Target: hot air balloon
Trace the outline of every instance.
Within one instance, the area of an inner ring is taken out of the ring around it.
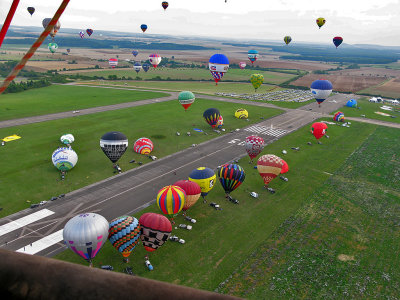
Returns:
[[[85,32],[81,31],[80,30],[79,35],[82,39],[84,37],[84,33]]]
[[[164,1],[162,2],[162,6],[164,9],[165,10],[168,8],[169,4],[168,2]]]
[[[137,219],[131,216],[122,216],[112,220],[109,224],[109,231],[108,238],[112,245],[116,249],[121,253],[124,258],[124,262],[128,262],[128,258],[131,253],[140,240],[140,232],[141,230],[139,222]]]
[[[332,92],[333,87],[331,82],[327,80],[315,80],[310,86],[312,94],[313,94],[316,100],[319,105],[327,98],[329,97],[329,96]]]
[[[142,68],[146,73],[149,69],[151,67],[146,63],[145,62],[142,66]]]
[[[107,240],[109,225],[107,220],[101,215],[94,213],[85,213],[74,217],[67,222],[63,230],[63,239],[67,247],[90,263],[90,266],[92,260],[97,254]]]
[[[317,18],[316,21],[316,22],[320,29],[326,22],[325,18],[319,17],[321,18]]]
[[[185,111],[192,105],[195,100],[195,96],[192,92],[188,91],[183,91],[179,93],[178,100],[181,105],[182,105],[185,110]]]
[[[137,56],[139,52],[137,50],[133,50],[132,53],[135,58]]]
[[[245,148],[251,160],[251,161],[259,154],[260,154],[264,147],[264,142],[263,138],[256,136],[247,136],[245,140]]]
[[[191,172],[188,179],[195,182],[200,186],[201,192],[201,196],[203,197],[203,201],[206,202],[205,198],[206,196],[213,187],[215,183],[216,177],[216,176],[215,172],[211,169],[207,167],[199,167]]]
[[[339,111],[337,112],[336,112],[333,118],[333,120],[339,122],[343,122],[345,118],[344,117],[344,113]]]
[[[293,39],[289,36],[285,36],[284,38],[284,42],[286,43],[287,46],[291,41]]]
[[[230,198],[230,193],[240,186],[243,182],[245,179],[245,174],[244,170],[240,165],[234,164],[225,164],[221,166],[220,166],[218,170],[218,174],[220,182],[228,198],[229,196]]]
[[[333,42],[337,49],[342,43],[343,41],[343,38],[341,37],[334,37],[333,40]]]
[[[235,117],[239,119],[247,119],[248,117],[248,111],[246,109],[240,108],[235,111]]]
[[[30,13],[31,17],[35,11],[35,8],[33,7],[27,7],[27,11]]]
[[[181,188],[185,191],[186,195],[186,199],[183,207],[182,210],[185,211],[187,210],[195,204],[199,198],[201,194],[201,189],[199,185],[196,182],[188,180],[181,180],[174,183],[174,186],[177,186]]]
[[[66,49],[68,54],[69,52],[70,54],[71,49],[69,48]]]
[[[118,59],[116,58],[110,58],[109,61],[109,65],[113,68],[115,68],[118,64]]]
[[[133,67],[136,72],[139,73],[142,68],[141,64],[139,62],[135,62]]]
[[[257,60],[258,56],[258,51],[256,50],[249,50],[248,53],[248,57],[252,64]]]
[[[209,64],[209,69],[216,83],[217,85],[219,81],[229,69],[229,61],[227,57],[223,54],[215,54],[210,57]]]
[[[256,92],[258,88],[262,85],[264,78],[265,77],[261,74],[252,74],[250,78],[250,80],[252,84],[255,89]]]
[[[289,171],[289,167],[286,161],[282,159],[281,159],[283,164],[282,167],[280,174],[283,174],[288,172]]]
[[[257,169],[260,175],[263,178],[265,185],[266,188],[270,182],[271,181],[280,174],[283,165],[282,160],[280,157],[271,154],[267,154],[260,157],[257,162]]]
[[[205,111],[204,110],[203,116],[206,122],[213,128],[216,126],[220,116],[221,116],[219,110],[215,108],[210,108]]]
[[[146,251],[151,252],[155,251],[167,241],[170,235],[172,230],[172,226],[170,221],[164,216],[160,214],[152,213],[144,213],[139,219],[141,229],[141,233],[140,238]]]
[[[148,26],[146,24],[142,24],[140,27],[143,32],[143,33],[147,30]]]
[[[74,136],[71,134],[65,134],[60,137],[60,140],[62,143],[67,145],[73,143],[74,141]]]
[[[57,22],[54,26],[50,33],[48,34],[53,38],[54,40],[54,38],[61,26],[59,21],[57,21]],[[43,28],[46,28],[49,23],[50,23],[51,19],[52,18],[44,18],[42,22]]]
[[[78,157],[76,153],[73,149],[64,147],[63,147],[56,149],[52,154],[52,160],[53,164],[58,170],[63,171],[68,171],[72,169],[77,163],[78,159]]]
[[[245,69],[246,65],[246,63],[244,62],[239,62],[239,68],[241,69]]]
[[[318,140],[325,135],[327,128],[327,124],[320,122],[316,122],[312,124],[311,132],[315,137]]]
[[[154,147],[152,141],[148,138],[143,137],[136,140],[133,147],[133,150],[137,153],[145,155],[149,155],[153,149]]]
[[[185,191],[181,188],[177,186],[170,185],[166,186],[159,190],[156,200],[157,204],[160,209],[164,214],[169,216],[172,220],[182,209],[184,205],[185,201],[186,195]]]
[[[349,107],[353,108],[357,107],[357,101],[354,99],[350,99],[352,100],[347,101],[346,106]]]
[[[216,127],[218,128],[222,128],[223,124],[224,124],[224,120],[222,116],[223,115],[220,115],[217,122]]]
[[[86,32],[88,35],[89,36],[91,36],[93,33],[93,29],[87,29]]]
[[[102,150],[105,154],[110,160],[111,162],[116,163],[125,152],[128,146],[128,140],[126,136],[122,133],[113,131],[115,132],[109,132],[103,135],[100,140],[100,146]]]
[[[149,60],[153,67],[156,68],[161,61],[161,59],[162,59],[160,55],[156,54],[152,54],[149,56]]]
[[[59,46],[55,43],[53,42],[48,44],[48,48],[51,53],[55,53],[57,51],[58,47]]]

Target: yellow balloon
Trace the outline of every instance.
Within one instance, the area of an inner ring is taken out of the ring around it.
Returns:
[[[241,108],[235,111],[235,117],[239,119],[247,119],[248,117],[248,111],[245,109]]]
[[[326,22],[325,18],[318,18],[317,17],[316,22],[320,29]]]

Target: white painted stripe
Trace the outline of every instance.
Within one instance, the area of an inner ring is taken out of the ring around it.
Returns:
[[[63,229],[60,230],[49,235],[39,240],[17,250],[15,252],[19,252],[32,255],[37,253],[43,250],[60,242],[63,240]]]
[[[55,212],[51,211],[47,209],[43,209],[41,210],[16,220],[0,226],[0,236],[4,235],[8,233],[23,227],[37,221],[47,217],[55,213]]]

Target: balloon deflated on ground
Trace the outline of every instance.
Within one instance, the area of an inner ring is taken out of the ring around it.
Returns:
[[[235,111],[235,117],[239,119],[247,119],[248,117],[248,111],[246,109],[240,108]]]
[[[73,149],[64,147],[55,150],[52,154],[52,160],[53,164],[58,170],[63,171],[68,171],[72,169],[77,163],[78,159],[78,157],[76,153]]]
[[[220,116],[221,116],[219,110],[215,108],[210,108],[203,112],[203,117],[208,124],[213,128],[216,126]]]
[[[63,239],[67,247],[78,255],[80,256],[91,264],[92,259],[95,257],[107,240],[108,236],[109,224],[107,220],[101,215],[94,213],[85,213],[74,217],[67,222],[63,230]]]
[[[182,188],[185,191],[186,195],[186,200],[183,208],[181,209],[184,211],[188,210],[191,207],[197,202],[201,194],[201,189],[199,185],[196,182],[188,180],[181,180],[174,183],[174,186],[178,186]]]
[[[280,174],[281,170],[283,166],[282,159],[279,157],[271,154],[267,154],[260,157],[257,162],[257,169],[260,175],[263,179],[265,186],[268,186],[269,183]]]
[[[121,157],[125,152],[128,146],[128,139],[123,133],[114,131],[113,132],[109,132],[103,135],[100,140],[100,146],[105,155],[109,158],[111,162],[116,163]]]
[[[170,221],[164,216],[159,214],[153,213],[144,213],[139,219],[141,229],[141,233],[140,238],[146,251],[151,252],[155,251],[167,241],[170,235],[172,230],[172,226]]]
[[[145,155],[148,155],[153,151],[154,147],[153,143],[149,138],[143,137],[138,139],[134,142],[133,150],[137,153]]]

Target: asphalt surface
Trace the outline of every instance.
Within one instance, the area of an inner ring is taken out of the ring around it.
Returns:
[[[328,116],[329,113],[342,107],[350,96],[338,94],[328,98],[320,108],[314,102],[299,109],[288,109],[282,114],[249,126],[243,129],[222,135],[214,139],[165,157],[67,194],[64,198],[50,202],[38,208],[24,210],[4,218],[0,219],[0,226],[29,215],[44,208],[53,211],[52,215],[7,233],[0,235],[0,247],[6,249],[15,251],[61,230],[69,219],[78,214],[88,212],[93,212],[101,214],[108,220],[124,214],[132,214],[154,203],[158,189],[182,179],[186,179],[189,173],[197,167],[204,166],[215,169],[221,164],[233,161],[247,155],[242,142],[248,136],[256,133],[263,137],[267,145],[280,138],[292,132],[323,116]],[[66,248],[62,241],[35,254],[50,257],[62,251]],[[157,99],[152,99],[125,104],[129,107],[162,101],[166,101],[178,98],[174,92],[171,96]],[[248,104],[248,101],[208,96],[200,96],[203,98],[221,101]],[[112,106],[85,110],[81,110],[80,114],[116,109]],[[25,124],[39,122],[36,116],[19,120]],[[43,120],[68,117],[63,113],[46,116]],[[253,102],[254,105],[276,107],[266,103]]]

